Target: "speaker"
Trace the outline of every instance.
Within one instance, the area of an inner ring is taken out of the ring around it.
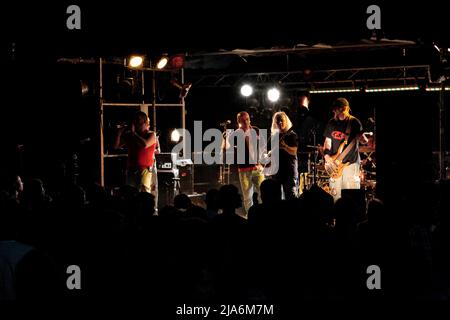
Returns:
[[[172,205],[174,196],[175,196],[179,189],[178,182],[179,182],[177,173],[177,170],[166,171],[162,170],[158,170],[157,174],[158,178],[158,207],[161,208],[167,205]]]
[[[180,193],[184,193],[189,195],[194,193],[194,167],[193,163],[188,165],[178,167],[178,171],[180,182]]]
[[[172,170],[176,169],[176,153],[158,153],[160,154],[155,154],[157,170],[159,174],[159,172],[168,172],[168,173],[172,172]]]

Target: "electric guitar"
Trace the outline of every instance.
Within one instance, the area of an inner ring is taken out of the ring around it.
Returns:
[[[334,179],[337,179],[341,177],[346,166],[350,164],[348,162],[344,163],[342,161],[353,147],[358,139],[356,136],[347,146],[347,140],[343,141],[340,145],[338,149],[337,153],[331,156],[331,161],[325,163],[325,169],[329,176]],[[366,132],[362,135],[373,135],[373,132]]]

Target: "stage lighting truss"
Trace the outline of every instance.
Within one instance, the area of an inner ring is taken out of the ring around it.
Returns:
[[[312,90],[308,91],[312,94],[325,93],[342,93],[355,92],[359,92],[362,90],[358,88],[342,88],[340,89],[330,89],[316,90]]]
[[[301,87],[310,90],[311,93],[335,93],[358,92],[375,92],[412,90],[411,87],[421,87],[420,83],[425,83],[429,80],[430,69],[430,65],[410,65],[408,66],[372,67],[364,68],[337,69],[323,70],[304,70],[280,72],[225,74],[215,74],[203,75],[194,82],[196,88],[217,87],[230,87],[234,86],[238,83],[252,83],[261,86],[261,82],[268,83],[276,83],[285,91],[295,90]]]
[[[369,93],[386,92],[405,91],[411,91],[420,90],[420,86],[416,85],[414,86],[407,86],[391,87],[387,87],[369,88],[365,89],[365,92]]]
[[[443,90],[441,86],[427,86],[425,90],[429,92],[439,91]],[[446,91],[450,91],[450,86],[447,86],[443,87],[444,90]]]

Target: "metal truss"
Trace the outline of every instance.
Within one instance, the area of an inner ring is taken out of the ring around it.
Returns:
[[[419,83],[430,78],[430,65],[408,65],[404,66],[375,67],[361,68],[334,69],[326,70],[302,70],[279,72],[236,73],[228,73],[214,74],[194,76],[190,80],[195,88],[220,87],[232,87],[240,84],[244,82],[248,82],[254,85],[262,84],[275,83],[285,87],[294,86],[303,86],[312,88],[343,87],[357,87],[363,85],[371,86],[380,85],[407,85]]]

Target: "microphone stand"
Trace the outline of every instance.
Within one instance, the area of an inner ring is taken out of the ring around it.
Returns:
[[[316,133],[317,135],[316,129],[314,126],[311,130],[312,135],[313,139],[313,144],[314,148],[313,155],[314,153],[313,160],[313,186],[316,186],[317,184],[317,164],[318,152],[316,146]]]
[[[222,185],[229,184],[229,177],[230,173],[229,166],[227,168],[226,159],[226,151],[227,127],[228,123],[226,120],[225,122],[220,124],[223,128],[223,131],[222,136],[224,140],[223,146],[222,149],[222,156],[223,160],[221,165],[219,168],[220,172],[219,173],[219,184]]]

